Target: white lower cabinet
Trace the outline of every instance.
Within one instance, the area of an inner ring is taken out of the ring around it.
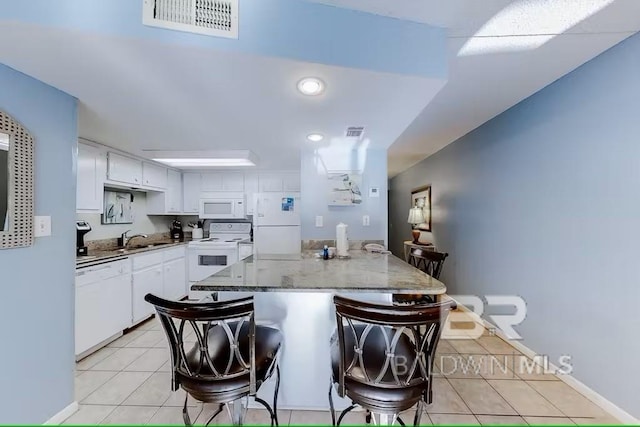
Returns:
[[[154,313],[154,309],[152,305],[146,302],[144,298],[147,293],[151,293],[162,297],[163,289],[163,266],[160,264],[155,266],[138,271],[133,271],[132,286],[132,318],[134,324],[148,317]]]
[[[165,299],[175,300],[184,297],[186,292],[186,266],[185,259],[183,258],[167,262],[164,265],[164,287],[163,294]]]
[[[100,344],[104,345],[111,338],[154,314],[154,307],[143,299],[148,292],[167,299],[178,300],[187,295],[186,254],[186,246],[181,245],[168,248],[155,250],[119,260],[82,268],[76,269],[75,350],[76,356],[84,357],[91,350],[97,350]]]
[[[75,354],[79,355],[94,347],[130,326],[131,322],[131,272],[129,260],[123,260],[80,269],[76,271],[75,312]]]

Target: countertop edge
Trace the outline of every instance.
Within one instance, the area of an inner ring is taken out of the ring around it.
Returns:
[[[107,252],[114,252],[103,255],[99,255],[94,258],[88,259],[84,261],[76,259],[76,270],[82,268],[88,267],[108,262],[117,261],[129,258],[129,257],[145,253],[167,249],[188,245],[188,240],[183,242],[174,242],[167,244],[163,244],[156,246],[139,248],[128,250],[125,252],[121,252],[117,249]]]

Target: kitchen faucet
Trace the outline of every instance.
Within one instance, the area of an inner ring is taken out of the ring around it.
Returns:
[[[130,241],[132,239],[137,237],[146,238],[149,236],[146,234],[138,234],[131,236],[129,236],[126,234],[132,230],[128,230],[124,232],[118,240],[118,246],[125,248]]]

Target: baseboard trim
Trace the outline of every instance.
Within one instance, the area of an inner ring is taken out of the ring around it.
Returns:
[[[48,420],[43,423],[43,425],[58,425],[60,424],[76,412],[78,411],[79,407],[78,402],[74,401],[66,407],[52,417]]]
[[[586,397],[602,409],[621,422],[627,424],[640,424],[640,420],[627,412],[574,377],[568,374],[556,375],[559,379]],[[494,330],[496,335],[502,339],[521,353],[533,359],[535,363],[543,366],[539,358],[534,358],[538,353],[529,348],[520,342],[511,340],[496,326],[457,301],[456,301],[458,308],[467,313],[474,319],[476,323],[482,324],[485,328]],[[557,371],[558,367],[549,362],[548,368]]]

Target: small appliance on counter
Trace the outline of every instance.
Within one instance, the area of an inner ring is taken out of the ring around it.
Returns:
[[[348,225],[343,223],[339,223],[336,227],[336,254],[338,258],[345,258],[349,257],[349,245],[348,241],[347,232]]]
[[[91,231],[92,229],[89,223],[85,221],[76,221],[77,238],[76,251],[76,256],[84,256],[88,255],[88,251],[87,247],[84,242],[84,235]]]
[[[182,224],[180,220],[177,219],[172,222],[170,230],[171,239],[174,240],[184,241],[184,232],[182,228]]]
[[[192,228],[192,239],[195,240],[199,240],[203,239],[204,235],[203,226],[203,221],[201,220],[202,221],[198,221],[195,223],[191,223],[187,224]]]

